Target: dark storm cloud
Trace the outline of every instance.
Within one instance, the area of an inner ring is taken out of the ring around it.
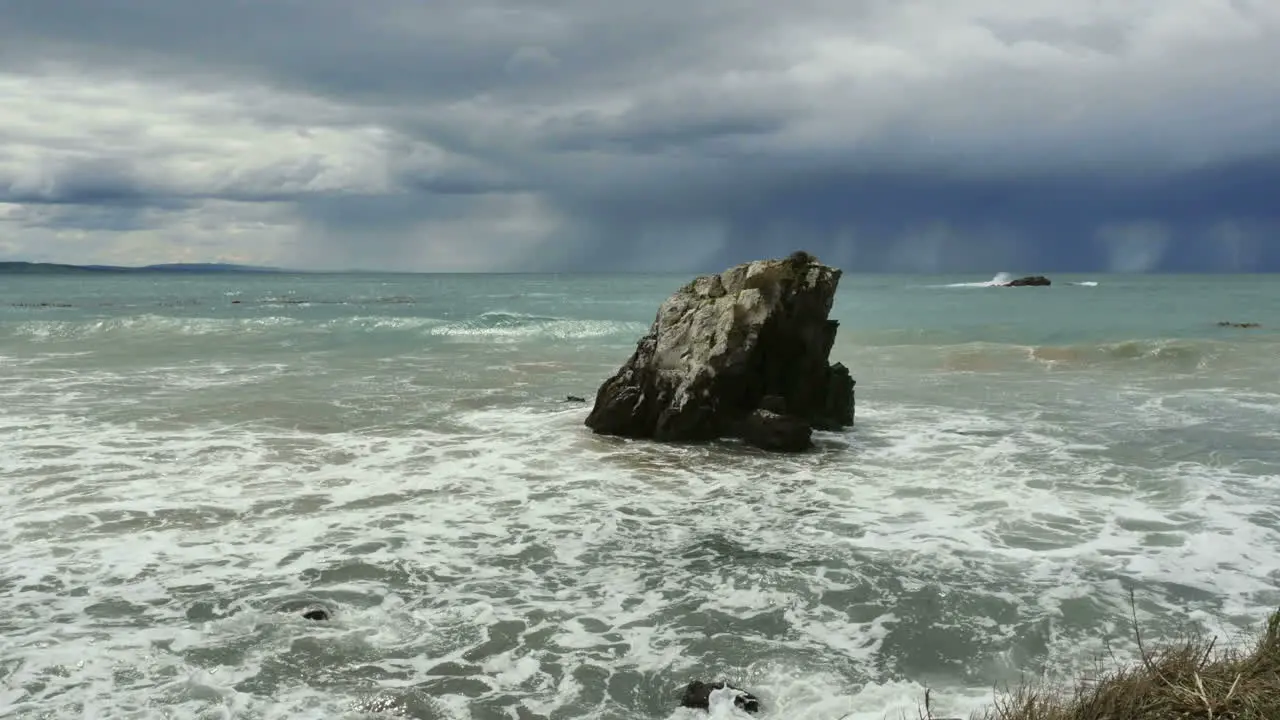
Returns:
[[[1168,270],[1217,269],[1218,242],[1207,233],[1216,222],[1226,219],[1265,224],[1279,218],[1273,201],[1280,183],[1280,156],[1273,159],[1243,161],[1163,176],[1155,180],[1118,178],[1102,174],[1072,174],[1059,177],[955,178],[933,175],[818,176],[805,178],[804,184],[761,193],[767,199],[757,204],[727,207],[724,214],[738,220],[744,242],[734,243],[736,251],[757,254],[774,248],[778,239],[766,236],[751,243],[751,229],[782,217],[809,230],[815,252],[838,252],[839,228],[852,223],[862,230],[862,261],[876,268],[885,265],[897,239],[914,234],[911,227],[932,219],[945,221],[958,231],[940,246],[948,254],[942,266],[974,271],[984,270],[993,259],[970,255],[985,240],[1001,241],[999,229],[1018,235],[1018,245],[1030,250],[1017,260],[1055,270],[1088,270],[1107,266],[1112,243],[1096,234],[1100,226],[1153,220],[1169,227],[1172,248],[1164,254],[1158,267]]]
[[[183,0],[6,0],[0,24],[0,74],[31,79],[7,93],[31,116],[0,127],[0,204],[179,208],[204,202],[265,203],[278,215],[255,223],[291,237],[285,259],[302,265],[484,269],[686,269],[807,248],[825,258],[861,270],[1199,270],[1280,269],[1276,238],[1280,168],[1280,7],[1265,0],[1145,0],[1098,7],[1061,0],[963,0],[929,3],[836,0],[601,3],[582,0],[441,0],[199,2]],[[122,84],[129,97],[91,94],[104,78]],[[44,107],[64,108],[57,127],[35,116]],[[115,103],[114,114],[91,112],[100,103]]]
[[[97,158],[69,162],[37,179],[5,178],[0,175],[0,202],[19,204],[115,205],[134,205],[147,203],[150,193],[138,183],[129,162],[115,159]]]

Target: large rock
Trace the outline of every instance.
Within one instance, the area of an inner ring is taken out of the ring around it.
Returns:
[[[585,424],[596,433],[662,441],[703,441],[734,434],[768,449],[798,450],[810,446],[809,428],[831,430],[853,425],[853,380],[844,365],[827,363],[839,323],[828,318],[842,271],[822,264],[806,253],[796,253],[786,259],[757,261],[733,267],[718,275],[699,276],[663,302],[650,329],[627,362],[600,387]]]

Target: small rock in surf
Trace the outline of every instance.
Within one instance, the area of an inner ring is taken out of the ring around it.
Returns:
[[[276,607],[276,612],[299,616],[307,620],[320,622],[330,620],[333,614],[325,605],[323,601],[313,598],[299,598],[286,601]]]
[[[1051,281],[1045,276],[1036,275],[1019,278],[1004,283],[1001,287],[1015,287],[1038,286],[1051,286]]]
[[[710,699],[712,692],[727,688],[735,692],[734,703],[737,707],[749,713],[757,713],[761,710],[760,701],[754,695],[731,685],[724,681],[709,683],[701,681],[693,681],[684,690],[681,701],[681,707],[706,710],[710,710]]]

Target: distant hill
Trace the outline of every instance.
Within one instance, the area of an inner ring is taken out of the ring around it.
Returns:
[[[136,267],[101,265],[80,265],[48,263],[12,262],[0,262],[0,274],[36,274],[119,273],[171,273],[194,274],[235,273],[281,273],[289,271],[277,268],[215,263],[183,263],[159,264]]]

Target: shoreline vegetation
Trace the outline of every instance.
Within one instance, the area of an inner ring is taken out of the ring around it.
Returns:
[[[1035,682],[997,692],[990,706],[971,715],[972,720],[1280,720],[1280,610],[1273,611],[1255,637],[1241,644],[1220,643],[1220,637],[1194,633],[1153,647],[1143,638],[1134,612],[1131,622],[1140,657],[1127,665],[1112,657],[1110,663],[1098,662],[1094,673],[1067,686]],[[927,692],[920,720],[944,720],[932,713]]]

